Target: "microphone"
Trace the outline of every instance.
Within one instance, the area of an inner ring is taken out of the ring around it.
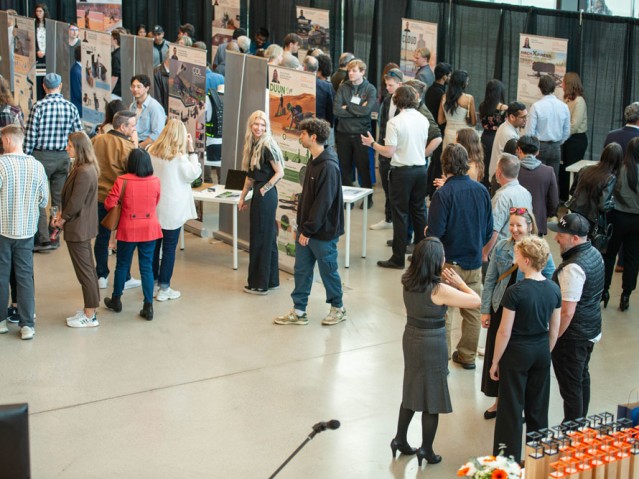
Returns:
[[[316,434],[320,432],[324,431],[328,429],[333,430],[335,430],[339,428],[341,424],[340,421],[334,419],[326,422],[320,422],[318,423],[313,426],[313,432]]]

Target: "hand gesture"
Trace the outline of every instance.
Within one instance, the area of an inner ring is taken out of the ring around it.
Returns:
[[[189,152],[190,152],[194,151],[194,149],[192,137],[190,133],[187,133],[187,147]]]
[[[466,284],[459,275],[451,268],[447,268],[442,271],[442,278],[446,284],[447,284],[457,289],[459,289]]]
[[[437,178],[433,181],[434,186],[438,189],[446,183],[446,179],[448,179],[444,176]]]
[[[366,135],[360,135],[361,137],[362,144],[369,147],[374,143],[374,139],[369,131]]]
[[[247,205],[244,199],[245,198],[240,198],[239,202],[238,203],[238,207],[239,211],[242,211],[248,208],[248,203]]]

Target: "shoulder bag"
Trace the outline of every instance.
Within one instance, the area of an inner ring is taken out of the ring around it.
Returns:
[[[122,188],[117,204],[109,211],[100,224],[104,227],[111,231],[115,231],[117,228],[121,214],[122,202],[123,195],[124,195],[127,183],[127,180],[124,180]]]

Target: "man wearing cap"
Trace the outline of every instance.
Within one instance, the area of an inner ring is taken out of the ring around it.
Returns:
[[[563,261],[556,270],[552,279],[560,285],[562,296],[561,319],[557,343],[552,352],[553,367],[564,403],[564,422],[587,416],[590,397],[590,375],[588,366],[594,344],[600,340],[602,320],[600,305],[604,284],[604,263],[601,255],[597,249],[593,247],[587,237],[590,225],[587,219],[578,213],[566,214],[558,223],[549,223],[549,229],[556,232],[555,238],[559,246]]]
[[[46,95],[43,99],[38,101],[31,110],[26,127],[26,137],[24,143],[24,150],[27,155],[32,155],[43,164],[49,183],[51,198],[51,206],[60,208],[61,202],[61,192],[67,177],[70,159],[66,150],[69,133],[82,130],[79,113],[75,105],[64,99],[60,92],[61,88],[61,76],[55,73],[49,73],[44,78],[43,85]],[[45,208],[41,208],[38,224],[38,233],[36,234],[34,251],[42,251],[56,249],[59,245],[59,239],[52,243],[50,239],[49,225]]]
[[[153,39],[153,66],[154,68],[158,66],[163,62],[165,57],[168,55],[169,45],[164,39],[165,31],[164,33],[163,27],[159,25],[155,25],[152,31]]]

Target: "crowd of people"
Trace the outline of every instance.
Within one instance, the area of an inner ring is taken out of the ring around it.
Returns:
[[[270,43],[268,30],[261,28],[251,41],[241,28],[221,47],[207,71],[207,131],[216,142],[206,143],[209,158],[221,162],[220,98],[216,87],[224,81],[226,51],[264,56],[271,63],[316,73],[317,115],[299,123],[301,145],[311,153],[298,206],[292,310],[272,320],[279,325],[305,325],[314,267],[317,262],[330,309],[322,324],[335,325],[347,319],[337,261],[337,243],[344,230],[342,186],[351,186],[357,177],[361,186],[371,188],[370,151],[376,152],[384,197],[384,217],[370,229],[393,230],[391,258],[377,262],[379,267],[405,270],[402,281],[407,318],[403,339],[404,379],[397,429],[390,448],[434,465],[442,460],[433,448],[439,415],[453,411],[447,384],[450,361],[466,370],[475,370],[481,327],[487,328],[481,389],[496,402],[483,413],[486,420],[495,418],[494,453],[506,444],[506,453],[520,460],[523,419],[529,431],[547,428],[551,366],[558,382],[567,422],[587,415],[590,396],[589,360],[602,331],[601,302],[607,308],[611,280],[618,254],[623,250],[621,310],[627,311],[639,268],[639,102],[625,107],[626,126],[609,134],[599,164],[582,170],[570,189],[565,168],[582,159],[588,145],[588,118],[583,86],[576,72],[564,76],[564,99],[556,98],[556,79],[543,75],[538,82],[541,99],[530,106],[505,99],[504,84],[491,79],[477,110],[474,97],[465,92],[470,74],[441,61],[431,69],[429,49],[415,51],[416,78],[407,82],[397,64],[388,64],[379,90],[366,78],[367,64],[346,51],[333,74],[329,54],[313,48],[301,64],[296,57],[302,40],[295,33],[285,36],[282,47]],[[161,25],[150,30],[154,40],[155,99],[149,93],[152,79],[142,73],[131,78],[132,105],[126,106],[117,96],[108,106],[106,117],[91,139],[82,129],[79,109],[61,95],[61,76],[51,72],[42,78],[43,97],[24,115],[13,101],[7,81],[0,79],[0,114],[3,153],[0,157],[0,303],[10,307],[0,310],[0,333],[8,333],[7,322],[19,323],[21,339],[33,339],[35,332],[33,253],[57,250],[61,229],[85,303],[65,324],[72,328],[97,327],[100,289],[108,289],[111,211],[120,211],[112,293],[103,299],[107,309],[121,313],[123,290],[142,286],[144,299],[139,316],[152,321],[154,301],[177,300],[182,292],[171,287],[176,247],[183,223],[197,216],[190,185],[204,173],[184,123],[166,116],[168,49]],[[248,119],[244,139],[242,168],[248,172],[239,200],[240,211],[250,207],[250,251],[246,294],[265,295],[280,286],[276,237],[277,182],[284,176],[283,155],[271,132],[268,114],[257,110]],[[422,412],[422,445],[415,449],[408,444],[407,429],[415,412]],[[453,318],[448,308],[459,308],[462,326],[459,343],[452,345]],[[562,254],[556,267],[545,238],[551,230]],[[193,45],[194,29],[187,24],[180,27],[180,42]],[[137,248],[141,280],[131,277],[130,268]],[[557,220],[559,205],[566,200],[570,212]],[[377,134],[373,134],[372,113],[379,112]],[[147,35],[146,27],[140,26],[136,34]]]

